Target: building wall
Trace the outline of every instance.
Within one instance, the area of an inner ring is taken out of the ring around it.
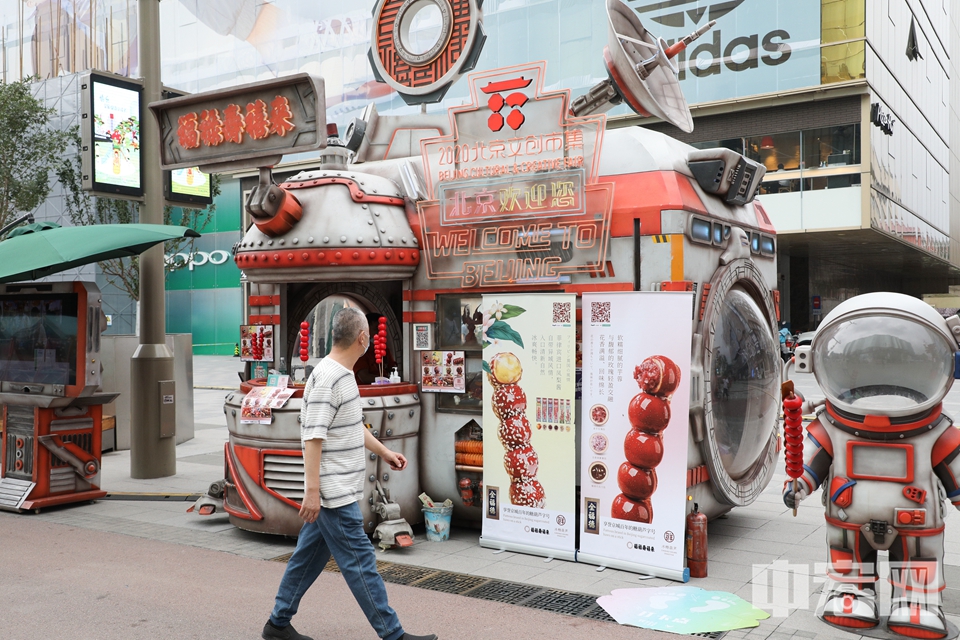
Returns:
[[[166,311],[167,331],[171,333],[192,332],[194,353],[200,355],[232,355],[239,336],[239,326],[242,320],[242,296],[240,286],[240,272],[232,258],[232,248],[241,238],[240,226],[241,214],[239,180],[225,179],[221,183],[221,193],[215,200],[215,213],[201,230],[201,237],[195,240],[192,253],[187,248],[177,255],[168,254],[167,258],[185,266],[167,275],[166,284]]]
[[[871,103],[879,103],[884,112],[892,114],[896,121],[892,135],[887,135],[877,126],[870,127],[871,161],[871,225],[916,245],[943,259],[950,259],[949,178],[950,150],[949,58],[944,46],[950,21],[945,3],[934,0],[922,3],[917,0],[878,0],[867,4],[866,29],[867,51],[866,62],[867,80],[871,88]],[[921,58],[909,59],[906,52],[911,25],[914,29]],[[960,229],[955,228],[953,234],[960,234]]]

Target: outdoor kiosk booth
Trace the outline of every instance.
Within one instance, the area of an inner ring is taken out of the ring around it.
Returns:
[[[2,455],[3,466],[0,481],[0,509],[15,511],[36,510],[53,505],[93,500],[107,495],[100,488],[102,406],[116,398],[116,393],[96,393],[101,381],[100,338],[104,326],[99,289],[91,282],[66,282],[62,283],[25,283],[0,285],[0,402],[3,408]]]
[[[380,116],[372,103],[339,139],[332,130],[317,167],[274,185],[270,171],[261,169],[260,183],[244,200],[253,223],[235,249],[235,260],[251,287],[246,325],[267,327],[276,347],[266,365],[272,369],[297,360],[300,324],[310,320],[310,358],[320,356],[330,310],[317,312],[318,304],[333,296],[386,318],[388,346],[399,366],[402,384],[362,387],[367,422],[380,437],[402,438],[402,452],[420,468],[390,475],[372,459],[362,507],[370,531],[378,484],[388,486],[409,522],[419,522],[418,493],[454,500],[454,518],[463,524],[491,519],[493,487],[484,486],[485,472],[503,466],[503,431],[483,416],[506,386],[484,389],[493,362],[491,344],[517,343],[494,324],[516,315],[495,297],[566,294],[573,307],[556,323],[587,328],[582,296],[611,292],[685,294],[689,360],[680,373],[690,397],[679,427],[687,454],[681,465],[681,514],[696,503],[710,518],[753,501],[770,481],[778,449],[779,350],[774,338],[778,314],[775,230],[755,197],[764,166],[727,149],[699,150],[639,126],[607,130],[603,112],[619,101],[689,131],[693,125],[670,58],[711,25],[670,47],[644,29],[632,11],[617,0],[607,0],[611,44],[603,53],[610,79],[572,102],[567,91],[544,91],[544,62],[469,74],[469,103],[439,115]],[[239,528],[293,535],[299,530],[298,501],[302,491],[297,398],[275,412],[268,428],[240,426],[242,393],[233,393],[225,405],[230,433],[224,508]],[[405,46],[403,21],[378,3],[370,58],[377,75],[413,105],[439,100],[451,83],[473,67],[484,38],[479,3],[463,1],[464,12],[450,22],[435,51],[414,55]],[[178,142],[176,119],[191,107],[181,98],[151,106],[160,114],[167,151],[182,163],[197,162]],[[571,392],[561,405],[564,438],[587,434],[579,399]],[[527,506],[543,506],[530,483],[536,474],[536,453],[511,457],[525,486]],[[501,423],[525,410],[534,423],[532,396],[503,413],[503,402],[493,409]],[[231,108],[223,92],[189,97],[195,106]],[[577,361],[563,361],[588,383],[587,345],[577,345]],[[569,516],[537,530],[544,534],[572,525]],[[579,472],[571,457],[567,474],[572,487]],[[531,440],[522,427],[515,452]],[[318,107],[310,130],[317,130],[324,114]],[[544,429],[559,435],[561,425],[544,422]],[[666,539],[682,538],[682,522]],[[578,442],[578,464],[589,455]]]

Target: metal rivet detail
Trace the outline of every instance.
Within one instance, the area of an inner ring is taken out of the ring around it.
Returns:
[[[326,235],[323,239],[324,244],[325,243],[329,243],[330,240],[328,236],[327,238]]]
[[[272,246],[273,244],[273,240],[268,240],[267,243],[268,246]]]
[[[314,243],[314,239],[311,235],[311,237],[308,237],[308,243]]]
[[[283,239],[281,239],[278,241],[281,246],[285,245],[285,240]]]
[[[293,244],[295,245],[299,244],[299,239],[297,238],[293,238],[292,241]]]
[[[358,243],[362,243],[363,242],[363,238],[362,236],[358,236],[357,241]]]

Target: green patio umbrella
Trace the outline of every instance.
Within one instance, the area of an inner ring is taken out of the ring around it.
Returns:
[[[149,224],[113,224],[61,227],[52,223],[42,222],[25,225],[10,232],[5,240],[0,241],[0,283],[34,280],[72,268],[108,259],[136,256],[153,246],[168,240],[195,237],[200,237],[197,232],[187,227]]]

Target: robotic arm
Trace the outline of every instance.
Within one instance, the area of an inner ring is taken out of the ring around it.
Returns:
[[[960,508],[960,430],[955,427],[950,427],[941,435],[935,444],[932,453],[932,465],[935,473],[946,491],[947,496],[955,507]]]

